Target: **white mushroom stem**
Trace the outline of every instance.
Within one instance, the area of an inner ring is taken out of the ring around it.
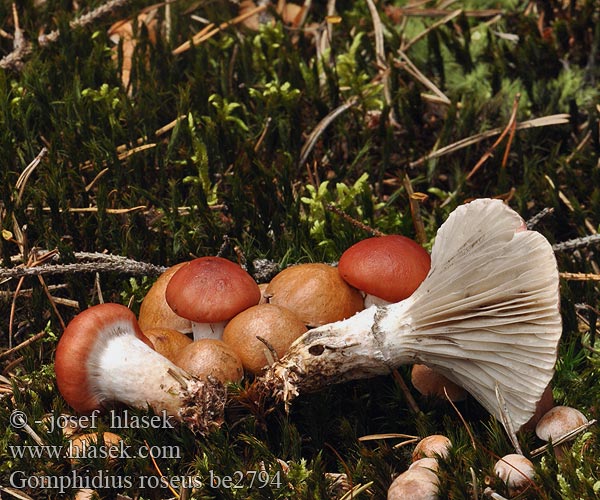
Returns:
[[[390,302],[371,294],[365,294],[364,297],[364,308],[368,308],[372,306],[385,306],[391,304]]]
[[[530,419],[544,390],[552,378],[561,330],[558,271],[551,245],[540,233],[524,230],[523,219],[499,200],[480,199],[457,208],[439,230],[432,252],[432,265],[428,276],[411,297],[399,303],[367,309],[348,319],[310,330],[294,343],[284,358],[270,368],[262,382],[287,403],[300,392],[318,390],[332,383],[386,374],[399,365],[410,363],[426,364],[467,390],[489,411],[499,419],[502,413],[496,395],[496,385],[504,398],[507,411],[516,429]]]
[[[97,361],[90,370],[89,377],[98,396],[104,401],[119,401],[137,408],[144,408],[149,405],[157,412],[166,411],[168,415],[177,417],[182,404],[182,381],[192,379],[189,375],[166,358],[149,347],[132,333],[124,333],[111,338],[98,355]]]
[[[192,322],[192,327],[193,337],[194,341],[202,339],[210,339],[221,340],[223,336],[224,329],[228,321],[222,321],[224,322],[212,323],[202,323]]]
[[[149,406],[159,415],[163,412],[188,425],[191,429],[203,434],[222,423],[226,393],[225,385],[212,378],[200,380],[190,375],[144,343],[131,331],[124,329],[110,339],[98,354],[97,360],[89,369],[89,378],[96,395],[103,401],[117,401],[143,410]]]

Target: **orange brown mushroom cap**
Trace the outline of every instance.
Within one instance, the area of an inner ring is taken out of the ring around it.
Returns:
[[[176,314],[166,302],[165,293],[166,289],[171,278],[178,270],[187,263],[183,262],[169,268],[160,275],[149,290],[141,303],[138,318],[138,322],[142,331],[153,328],[168,328],[177,330],[183,333],[191,333],[192,330],[191,321]]]
[[[284,307],[294,312],[306,325],[313,326],[323,325],[351,317],[363,308],[363,301],[360,292],[343,280],[335,267],[322,263],[306,263],[292,266],[285,269],[276,275],[269,284],[266,290],[266,295],[270,303]]]
[[[339,273],[349,284],[366,293],[389,302],[398,302],[407,298],[414,292],[428,274],[431,263],[430,256],[424,248],[409,238],[399,235],[388,235],[368,238],[353,245],[342,254],[338,264]]]
[[[272,348],[277,359],[281,358],[295,340],[307,331],[305,324],[290,310],[280,306],[265,303],[257,305],[247,309],[234,317],[227,325],[224,330],[223,339],[239,356],[245,369],[254,374],[261,372],[264,367],[268,365],[268,359],[264,351]],[[268,343],[268,347],[261,339]]]

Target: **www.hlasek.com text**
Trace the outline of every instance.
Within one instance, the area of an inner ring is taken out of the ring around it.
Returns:
[[[127,445],[123,440],[113,444],[106,444],[83,441],[76,443],[71,441],[68,446],[58,445],[8,445],[9,454],[14,458],[29,459],[49,458],[54,459],[67,458],[73,460],[100,459],[109,459],[113,460],[138,458],[171,459],[182,459],[180,447],[175,445],[152,445],[146,444],[138,446]]]

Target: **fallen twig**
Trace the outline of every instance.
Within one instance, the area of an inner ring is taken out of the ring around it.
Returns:
[[[593,234],[591,235],[577,238],[554,244],[552,249],[556,252],[564,252],[576,250],[576,249],[589,247],[593,245],[600,245],[600,234]]]
[[[88,260],[91,262],[80,262],[68,264],[47,264],[31,267],[0,268],[0,279],[9,279],[18,278],[24,276],[32,276],[62,274],[68,274],[80,272],[114,272],[137,275],[158,275],[165,271],[166,267],[138,261],[124,257],[110,254],[79,252],[75,254],[75,258],[82,260]]]
[[[45,330],[38,333],[30,337],[16,346],[0,353],[0,359],[11,356],[13,354],[28,346],[44,337],[46,334]]]

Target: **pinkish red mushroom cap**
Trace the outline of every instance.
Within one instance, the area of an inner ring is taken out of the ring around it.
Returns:
[[[139,327],[134,313],[123,305],[112,303],[105,303],[90,307],[76,316],[68,325],[64,331],[58,343],[55,355],[55,369],[57,384],[60,392],[69,405],[78,412],[87,413],[102,407],[103,402],[98,392],[94,388],[93,373],[94,358],[98,357],[113,336],[133,332],[135,336],[153,349],[151,341],[144,335]]]
[[[365,239],[353,245],[344,252],[339,260],[338,269],[342,277],[351,285],[366,293],[380,298],[390,302],[398,302],[410,296],[416,289],[428,274],[431,263],[430,257],[426,250],[417,243],[409,238],[399,235],[389,235]]]
[[[226,259],[218,257],[202,257],[193,260],[180,268],[172,277],[166,289],[166,300],[170,307],[179,315],[197,323],[216,323],[226,321],[230,319],[240,312],[258,303],[261,296],[260,290],[254,279],[243,269],[238,265]]]

